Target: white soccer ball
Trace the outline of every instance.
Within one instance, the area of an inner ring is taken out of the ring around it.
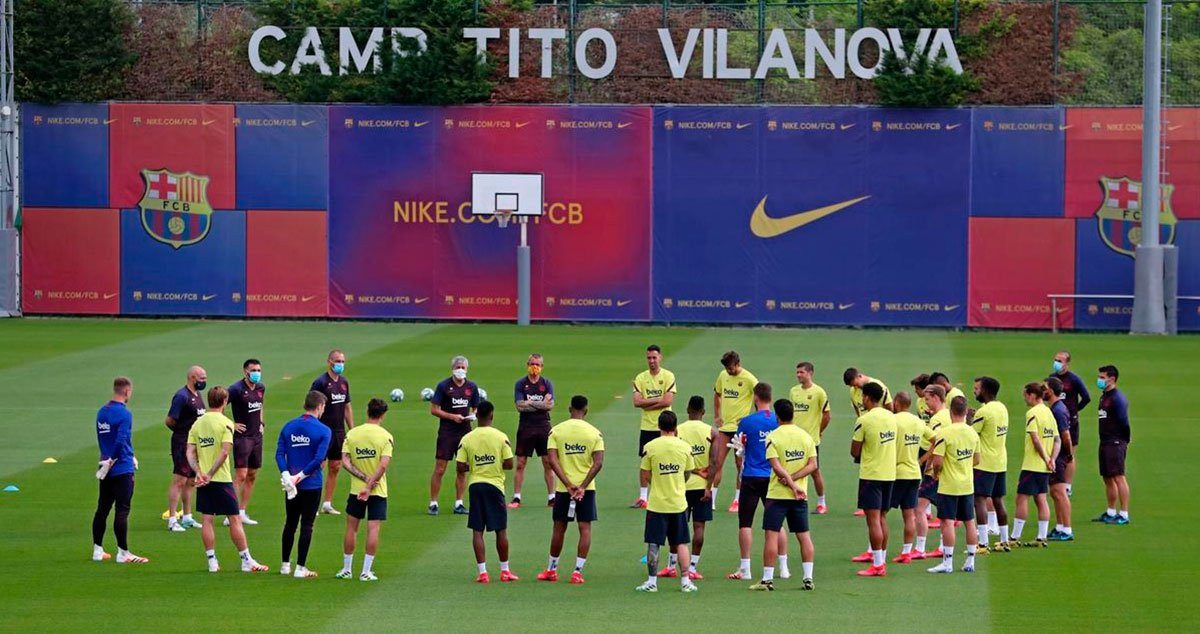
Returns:
[[[421,397],[423,401],[431,401],[434,394],[434,390],[430,388],[426,387],[421,390]]]
[[[399,388],[396,388],[390,391],[390,398],[392,402],[402,402],[404,398],[404,394],[403,390]]]
[[[478,388],[479,394],[479,396],[481,400],[487,400],[488,397],[487,392],[484,388],[480,387]]]

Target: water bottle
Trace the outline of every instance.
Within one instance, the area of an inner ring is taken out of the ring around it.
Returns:
[[[569,503],[568,511],[567,513],[567,517],[573,519],[575,518],[576,510],[576,501],[572,499]]]

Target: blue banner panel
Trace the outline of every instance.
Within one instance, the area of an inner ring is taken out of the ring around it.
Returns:
[[[1180,220],[1177,226],[1176,243],[1179,249],[1179,295],[1184,296],[1200,297],[1200,220]],[[1200,300],[1180,300],[1178,308],[1178,325],[1180,330],[1200,331]]]
[[[655,110],[655,320],[686,321],[965,326],[966,304],[969,112],[948,110],[908,111],[853,108],[783,108],[663,107]],[[898,271],[934,280],[927,284],[897,283]]]
[[[237,208],[242,209],[323,210],[327,208],[328,162],[328,107],[319,105],[237,105],[235,114],[237,182]]]
[[[21,109],[21,192],[23,205],[38,207],[104,207],[108,205],[109,177],[109,108],[107,104],[62,104],[58,105],[22,104]]]
[[[971,155],[971,215],[1001,217],[1062,217],[1064,189],[1065,112],[1062,108],[1006,107],[989,107],[972,109],[973,141]]]
[[[125,209],[121,213],[121,314],[245,316],[246,223],[244,211],[214,211],[204,224],[207,230],[197,242],[180,246],[164,239],[155,222],[166,222],[169,232],[178,233],[186,229],[180,224],[200,222],[197,218],[173,218],[162,221],[139,209]]]

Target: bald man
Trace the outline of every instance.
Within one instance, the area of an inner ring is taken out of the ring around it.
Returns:
[[[193,519],[191,505],[195,474],[187,459],[187,438],[193,424],[198,418],[206,413],[203,392],[207,386],[206,370],[196,364],[188,369],[185,385],[174,394],[164,423],[172,432],[170,447],[173,465],[173,475],[169,490],[169,504],[167,514],[167,529],[173,532],[182,532],[189,528],[202,528],[201,524]],[[176,516],[181,496],[183,509],[182,519]]]

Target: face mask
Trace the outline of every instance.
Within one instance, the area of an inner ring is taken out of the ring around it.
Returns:
[[[452,371],[452,375],[455,379],[460,380],[464,380],[467,375],[467,369],[457,368]]]
[[[1096,383],[1098,388],[1102,390],[1106,388],[1107,386],[1106,379],[1102,378],[1097,378],[1097,379]]]
[[[344,362],[337,362],[333,364],[332,369],[334,373],[339,375],[344,372]]]
[[[206,381],[200,380],[195,383],[194,387],[198,391],[203,391],[206,387]]]
[[[261,378],[261,371],[250,371],[249,374],[249,378],[251,382],[256,384],[260,382]]]
[[[1064,366],[1062,362],[1055,360],[1052,365],[1053,370],[1056,374],[1062,371]]]

